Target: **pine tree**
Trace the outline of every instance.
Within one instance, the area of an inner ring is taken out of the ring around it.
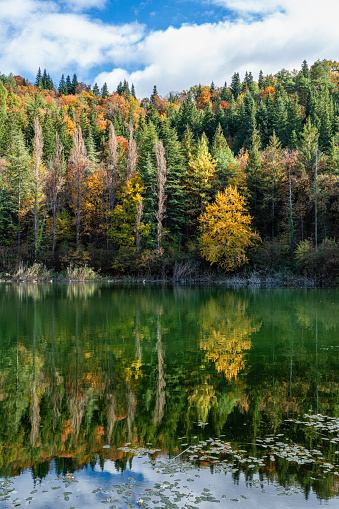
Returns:
[[[135,88],[133,82],[131,88],[131,93],[132,97],[136,98]]]
[[[93,93],[95,96],[99,96],[100,94],[100,90],[97,83],[95,83],[93,89]]]

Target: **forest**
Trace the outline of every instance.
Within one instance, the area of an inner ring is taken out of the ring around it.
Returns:
[[[339,272],[339,63],[328,60],[319,60],[309,66],[305,60],[299,70],[282,70],[274,75],[260,72],[256,82],[250,71],[243,78],[235,71],[229,85],[195,85],[181,92],[170,92],[165,98],[159,95],[155,86],[149,98],[137,99],[134,85],[119,83],[116,91],[110,92],[106,84],[101,88],[79,82],[76,75],[63,77],[56,86],[47,71],[39,68],[34,85],[20,76],[0,74],[0,272],[13,273],[21,266],[35,265],[59,271],[71,266],[80,267],[88,266],[103,274],[139,276],[159,276],[172,279],[198,278],[205,273],[223,274],[244,271],[299,274],[319,280],[337,282]]]

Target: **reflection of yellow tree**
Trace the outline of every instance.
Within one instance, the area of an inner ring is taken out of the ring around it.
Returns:
[[[254,324],[252,319],[246,313],[246,301],[240,299],[232,294],[226,294],[227,303],[218,299],[211,299],[201,313],[202,327],[202,337],[200,341],[200,348],[206,351],[206,359],[213,361],[218,372],[223,372],[228,380],[236,379],[240,371],[245,368],[245,351],[250,350],[251,346],[251,334],[259,330],[260,325]]]

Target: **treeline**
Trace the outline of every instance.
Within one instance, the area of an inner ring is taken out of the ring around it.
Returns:
[[[70,263],[89,264],[106,272],[157,273],[191,275],[209,266],[204,259],[232,271],[248,259],[256,269],[289,267],[313,276],[337,278],[338,274],[339,184],[339,68],[336,61],[316,61],[310,68],[304,60],[300,70],[290,72],[284,69],[275,75],[259,74],[257,82],[249,71],[242,80],[236,72],[229,86],[194,86],[189,90],[160,97],[155,86],[150,98],[137,99],[134,87],[125,82],[118,85],[116,92],[110,94],[105,83],[101,90],[78,82],[77,75],[62,77],[57,90],[46,70],[39,70],[34,86],[19,76],[0,76],[0,242],[2,269],[7,271],[21,261],[27,262],[42,261],[51,267],[62,268]],[[253,219],[244,240],[238,235],[242,224],[250,222],[247,211]],[[224,231],[225,223],[233,227]]]

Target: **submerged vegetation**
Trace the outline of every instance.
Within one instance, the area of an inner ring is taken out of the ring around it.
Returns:
[[[259,75],[256,82],[249,71],[243,80],[234,72],[230,86],[195,85],[188,90],[160,97],[155,86],[150,98],[137,99],[134,88],[123,82],[113,92],[79,83],[76,76],[62,78],[58,87],[54,86],[48,73],[39,71],[34,85],[21,77],[0,75],[0,271],[19,273],[23,265],[45,266],[59,272],[87,266],[113,276],[177,278],[181,274],[199,277],[212,269],[215,274],[239,270],[247,260],[252,271],[285,271],[320,280],[337,281],[339,262],[338,232],[339,218],[339,68],[337,62],[322,60],[310,66],[304,61],[300,70],[282,70],[275,75]],[[233,222],[233,227],[223,230],[219,225]]]

